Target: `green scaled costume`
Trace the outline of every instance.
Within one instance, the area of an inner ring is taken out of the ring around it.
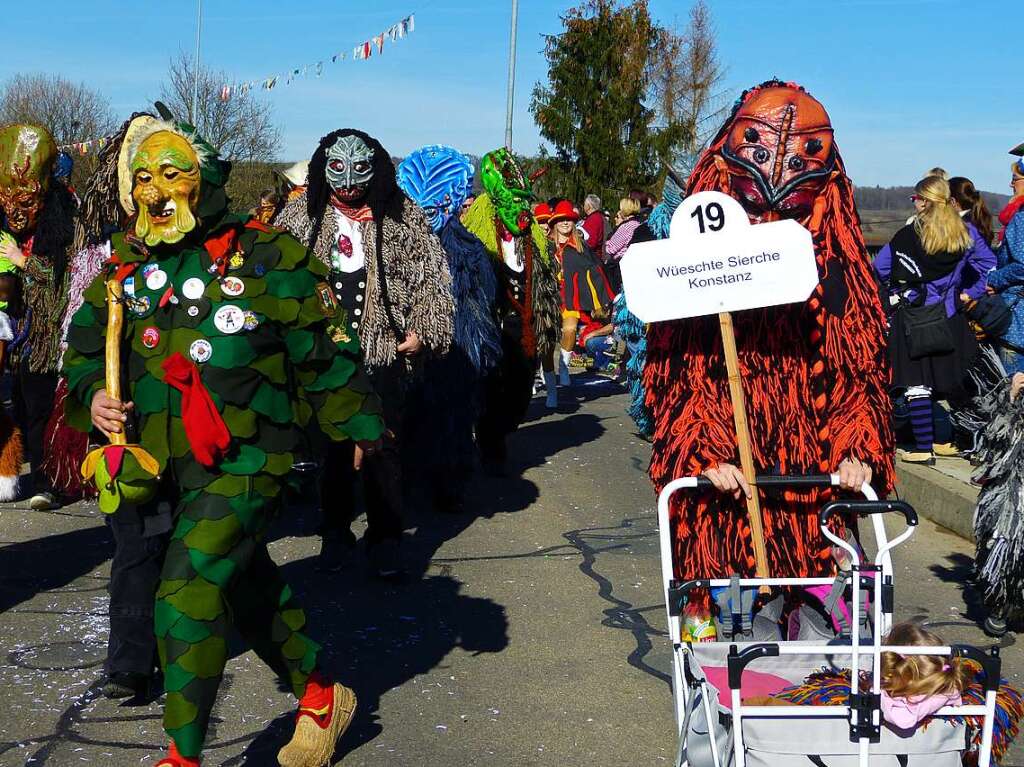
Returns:
[[[105,281],[113,275],[124,282],[126,307],[121,359],[127,398],[135,404],[136,438],[159,462],[162,480],[156,500],[171,503],[173,531],[156,596],[155,627],[167,694],[163,725],[183,756],[199,756],[228,654],[228,633],[232,625],[299,698],[316,666],[318,645],[304,635],[305,617],[269,555],[264,537],[294,463],[303,457],[304,428],[315,416],[322,431],[332,439],[378,440],[383,430],[378,401],[360,367],[358,341],[337,345],[327,334],[333,304],[322,299],[317,284],[326,280],[326,269],[291,236],[245,218],[229,215],[223,187],[230,169],[189,127],[155,121],[125,147],[134,181],[131,190],[138,212],[127,232],[112,236],[112,262],[90,286],[69,330],[64,369],[69,384],[68,421],[85,431],[90,428],[89,404],[104,384]],[[189,158],[175,146],[165,149],[168,182],[140,162],[131,164],[132,152],[144,157],[148,142],[160,131],[188,139],[203,175],[196,196],[181,195],[179,168],[188,168]],[[184,204],[195,211],[195,227],[176,242],[145,246],[140,233]],[[146,184],[159,187],[149,198],[138,191]]]

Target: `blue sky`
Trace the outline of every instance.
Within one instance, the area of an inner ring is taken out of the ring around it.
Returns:
[[[851,177],[860,185],[912,184],[933,164],[970,177],[984,190],[1007,192],[1010,147],[1024,140],[1024,109],[1019,2],[927,0],[711,0],[728,87],[735,93],[772,75],[802,83],[829,108]],[[345,51],[411,12],[416,12],[417,31],[366,62],[327,64],[323,76],[276,88],[269,96],[285,138],[282,160],[308,157],[321,134],[349,124],[375,134],[396,155],[427,143],[448,143],[477,154],[503,143],[509,0],[292,0],[204,0],[204,63],[249,81]],[[194,46],[194,0],[158,3],[151,0],[48,1],[5,3],[6,30],[30,29],[39,34],[6,34],[0,79],[21,70],[58,73],[84,81],[105,93],[120,116],[155,99],[170,56]],[[559,13],[572,3],[555,0],[520,0],[519,49],[514,127],[516,150],[532,153],[541,141],[528,110],[530,90],[545,74],[542,35],[559,31]],[[651,11],[662,23],[685,22],[689,0],[650,0]]]

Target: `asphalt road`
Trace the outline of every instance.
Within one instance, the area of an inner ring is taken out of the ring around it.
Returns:
[[[466,515],[454,516],[413,509],[408,554],[414,577],[400,587],[368,580],[360,554],[344,572],[325,578],[312,568],[318,545],[311,511],[294,508],[278,524],[270,550],[307,606],[314,634],[326,644],[326,666],[358,691],[360,710],[339,751],[344,765],[546,765],[599,767],[669,764],[675,750],[653,496],[645,472],[649,447],[631,431],[621,392],[611,381],[577,378],[561,412],[543,416],[540,400],[511,445],[518,477],[476,481]],[[94,762],[109,767],[156,763],[164,743],[158,704],[123,706],[99,697],[97,681],[105,649],[109,536],[95,508],[83,505],[47,513],[4,507],[0,519],[0,767],[65,767]],[[256,658],[239,646],[227,669],[204,766],[276,765],[275,752],[289,735],[293,702]],[[896,556],[898,616],[925,620],[950,641],[986,642],[972,621],[974,599],[964,588],[972,551],[967,543],[924,520],[913,542]],[[1004,640],[1006,671],[1012,679],[1024,665],[1013,637]]]

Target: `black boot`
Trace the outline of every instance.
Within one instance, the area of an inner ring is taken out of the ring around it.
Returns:
[[[345,568],[350,564],[355,553],[356,540],[350,531],[340,532],[332,531],[322,534],[321,548],[316,567],[319,572],[336,572]]]
[[[162,679],[158,672],[147,674],[135,672],[114,672],[107,675],[101,691],[105,698],[115,700],[132,698],[147,701],[159,696],[159,689],[162,683]]]

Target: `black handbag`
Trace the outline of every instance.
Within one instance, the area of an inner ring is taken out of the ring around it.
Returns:
[[[939,301],[930,305],[913,306],[904,302],[899,305],[898,310],[902,316],[909,357],[914,360],[951,353],[955,350],[955,342],[946,312],[945,301]]]

